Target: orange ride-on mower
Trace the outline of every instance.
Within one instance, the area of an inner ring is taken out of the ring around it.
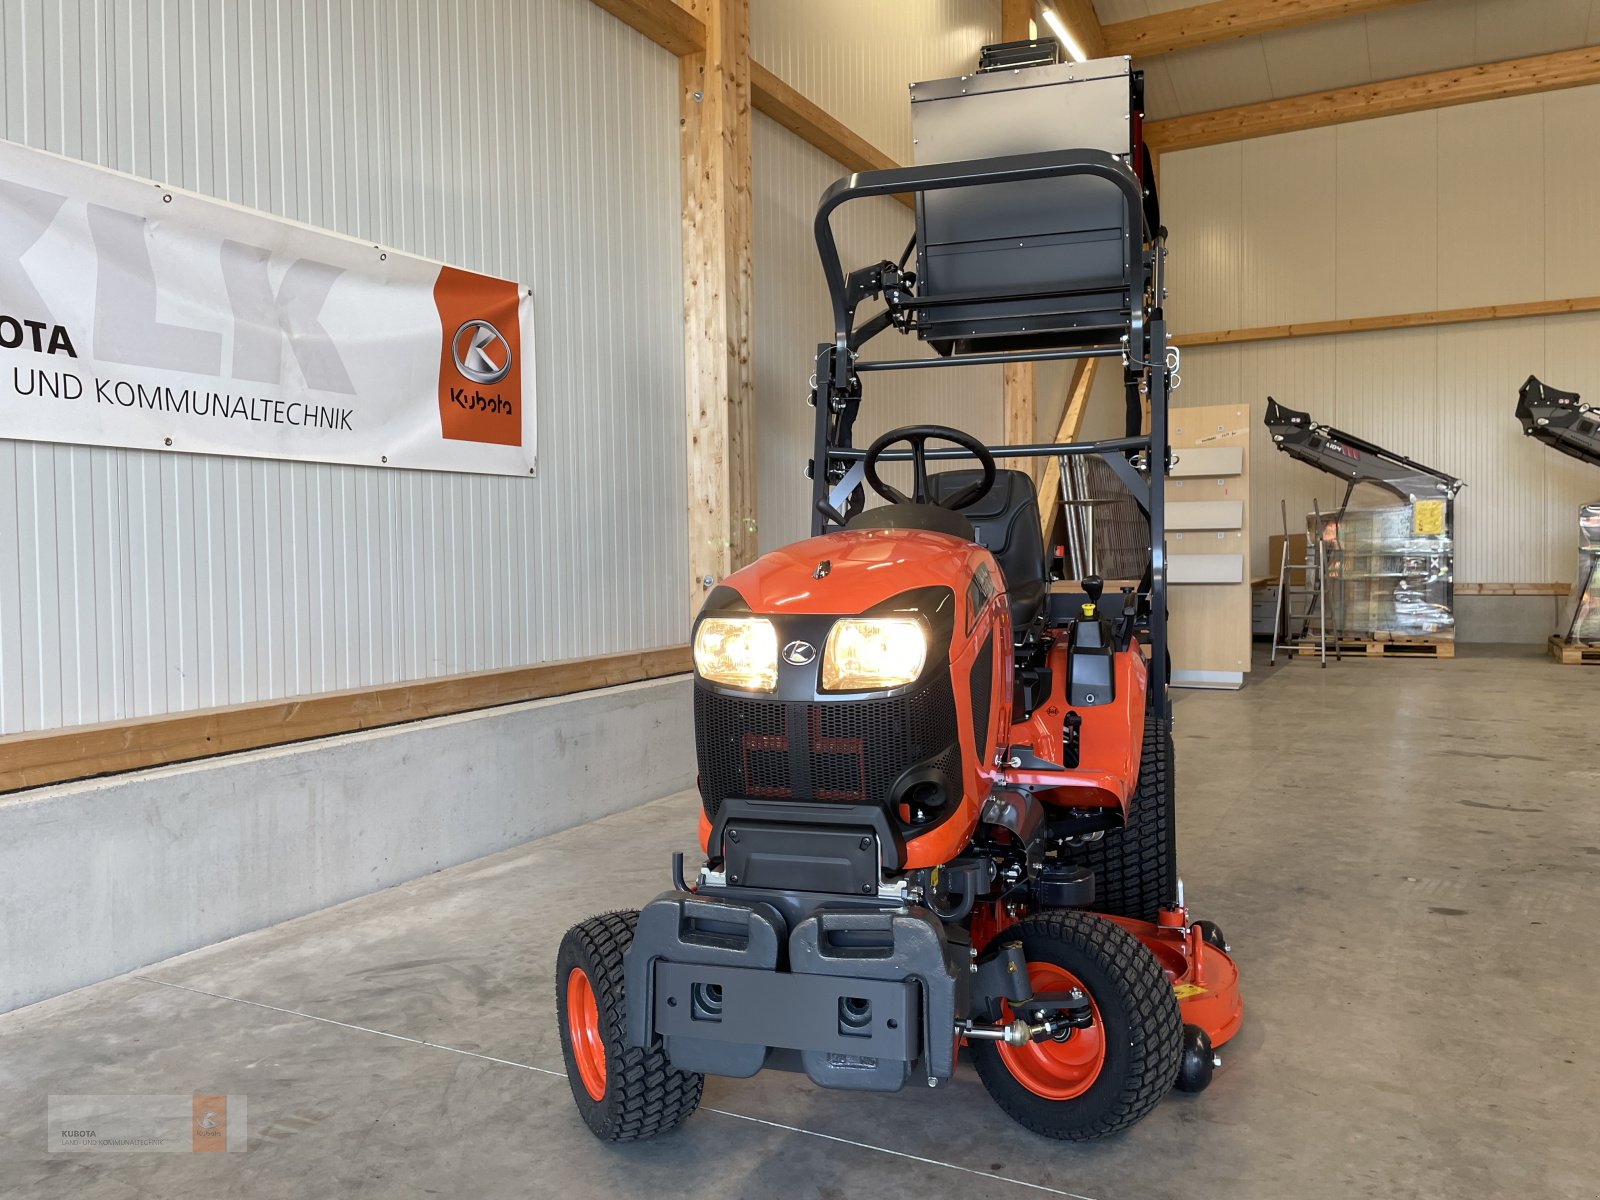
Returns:
[[[555,997],[572,1092],[585,1121],[601,1139],[634,1140],[672,1129],[697,1107],[705,1073],[746,1078],[765,1068],[802,1071],[820,1087],[884,1091],[946,1084],[964,1046],[982,1083],[1009,1116],[1044,1136],[1080,1140],[1110,1135],[1141,1119],[1174,1087],[1198,1092],[1242,1019],[1235,966],[1215,925],[1189,919],[1176,870],[1163,533],[1168,391],[1175,365],[1160,308],[1164,237],[1138,131],[1140,80],[1123,59],[999,71],[916,86],[917,106],[992,104],[982,125],[1003,156],[975,158],[970,121],[917,112],[919,166],[849,176],[823,195],[815,229],[836,323],[816,362],[813,538],[767,554],[712,588],[694,624],[694,711],[705,860],[690,880],[675,856],[672,888],[637,912],[614,912],[573,926],[559,949]],[[927,424],[890,431],[860,450],[850,439],[868,372],[1101,356],[1123,363],[1128,434],[1098,443],[988,446],[956,430]],[[995,460],[1080,455],[1104,459],[1148,514],[1150,556],[1141,581],[1108,598],[1098,577],[1052,589],[1033,479]],[[829,217],[847,200],[914,193],[918,256],[843,272]],[[863,342],[890,329],[931,342],[936,355],[900,360],[857,357]],[[1092,148],[1037,151],[1040,130],[1071,133]],[[883,309],[858,325],[857,305],[880,298]],[[888,503],[865,508],[863,482]],[[930,466],[952,460],[977,464],[937,473]]]

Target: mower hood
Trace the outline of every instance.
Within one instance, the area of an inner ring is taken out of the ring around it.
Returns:
[[[765,615],[802,614],[844,616],[864,613],[917,588],[944,587],[975,613],[1004,585],[991,553],[975,543],[946,534],[914,529],[842,530],[802,541],[765,554],[755,562],[727,577],[708,597],[702,613],[743,611]]]

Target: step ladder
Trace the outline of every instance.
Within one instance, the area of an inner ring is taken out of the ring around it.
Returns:
[[[1336,659],[1341,656],[1337,630],[1330,636],[1327,617],[1327,550],[1320,535],[1307,545],[1306,560],[1300,563],[1290,563],[1290,540],[1287,519],[1287,502],[1281,501],[1283,537],[1277,586],[1272,647],[1268,663],[1275,664],[1279,649],[1296,655],[1302,645],[1315,644],[1322,667],[1326,668],[1329,644],[1333,645]],[[1320,511],[1314,504],[1317,530],[1322,528]]]

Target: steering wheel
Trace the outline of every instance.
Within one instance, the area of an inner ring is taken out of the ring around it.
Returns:
[[[927,465],[927,441],[934,440],[948,442],[970,452],[980,462],[984,477],[939,502],[945,509],[958,510],[977,502],[993,488],[996,478],[995,460],[987,447],[969,435],[953,428],[935,425],[914,425],[892,430],[877,438],[866,451],[863,463],[865,480],[881,497],[893,504],[931,503]],[[884,482],[876,471],[877,464],[886,448],[901,442],[907,442],[911,448],[914,482],[911,496]]]

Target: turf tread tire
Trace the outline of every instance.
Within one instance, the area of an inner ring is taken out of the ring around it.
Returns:
[[[1083,911],[1059,910],[1030,915],[1000,936],[1004,939],[1020,937],[1028,961],[1050,961],[1073,972],[1086,988],[1105,1022],[1106,1059],[1100,1076],[1086,1093],[1072,1100],[1054,1101],[1033,1094],[1009,1071],[995,1041],[975,1041],[970,1045],[977,1073],[994,1100],[1015,1121],[1038,1134],[1060,1140],[1089,1141],[1116,1134],[1145,1117],[1174,1086],[1183,1053],[1183,1022],[1173,988],[1158,960],[1139,940],[1115,923]]]
[[[1069,853],[1072,863],[1092,869],[1096,875],[1095,911],[1147,921],[1156,921],[1160,909],[1175,907],[1177,887],[1175,843],[1175,777],[1170,724],[1159,715],[1154,702],[1147,705],[1139,773],[1126,824],[1106,832],[1099,841],[1091,842]]]
[[[593,917],[572,927],[563,938],[557,958],[556,997],[557,1020],[568,1078],[577,1107],[593,1133],[603,1141],[623,1142],[647,1139],[674,1129],[695,1111],[701,1099],[704,1075],[672,1069],[659,1035],[648,1048],[625,1046],[625,996],[623,958],[633,939],[638,915],[637,911],[617,911]],[[566,991],[568,975],[575,966],[587,972],[598,1006],[606,1055],[606,1091],[600,1102],[592,1099],[580,1079],[567,1028]]]

